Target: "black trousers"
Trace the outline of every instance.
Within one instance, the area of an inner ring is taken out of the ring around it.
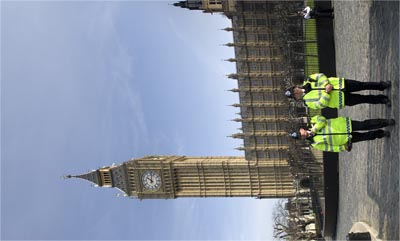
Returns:
[[[324,18],[333,18],[332,11],[333,13],[333,9],[326,9],[314,8],[310,13],[310,17],[315,19]]]
[[[367,140],[373,140],[377,138],[380,138],[384,137],[384,131],[380,129],[378,128],[382,128],[390,125],[390,120],[384,119],[368,119],[370,120],[360,121],[352,120],[352,137],[351,142],[354,143]],[[368,132],[355,132],[362,130],[368,130]],[[379,129],[380,130],[373,130],[375,129]]]
[[[345,98],[345,105],[350,106],[351,106],[364,103],[369,104],[386,104],[388,100],[388,97],[384,95],[366,95],[354,94],[351,92],[355,92],[365,90],[378,90],[382,91],[386,89],[386,85],[382,82],[362,82],[354,80],[349,79],[345,79],[345,88],[343,92],[344,92]]]
[[[314,10],[315,11],[323,13],[331,13],[335,10],[333,8],[323,9],[322,9],[319,7],[315,7]]]

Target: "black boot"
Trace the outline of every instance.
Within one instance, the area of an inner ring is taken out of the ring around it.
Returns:
[[[391,87],[391,82],[389,81],[381,81],[380,84],[382,87],[382,89],[387,89]]]
[[[384,104],[385,104],[389,107],[391,107],[391,100],[387,97],[385,95],[385,98],[383,98],[381,103]]]
[[[374,137],[379,139],[385,137],[390,137],[390,133],[389,131],[385,131],[380,129],[378,130],[376,130],[369,133],[373,133],[374,131],[375,135],[376,136]],[[372,139],[373,138],[369,139],[372,140]]]

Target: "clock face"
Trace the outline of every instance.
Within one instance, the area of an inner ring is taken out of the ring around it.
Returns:
[[[158,190],[161,186],[161,178],[158,172],[154,171],[145,171],[142,175],[141,180],[143,185],[145,189],[149,190],[154,191]]]

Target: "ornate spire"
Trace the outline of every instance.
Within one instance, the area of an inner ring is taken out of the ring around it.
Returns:
[[[231,121],[240,122],[244,119],[238,118],[234,118],[236,119],[232,119]]]
[[[66,178],[78,178],[86,180],[96,185],[101,186],[102,186],[101,181],[100,174],[98,170],[92,170],[85,174],[77,175],[67,175],[63,177]]]
[[[229,137],[237,139],[242,139],[246,136],[245,135],[244,133],[236,133],[234,134],[233,134],[230,136]]]
[[[231,27],[227,27],[223,29],[220,30],[230,31],[232,31],[235,30]]]
[[[232,74],[234,73],[227,75],[227,77],[233,79],[237,79],[238,78],[238,74]]]
[[[177,7],[183,7],[181,8],[185,7],[185,1],[180,1],[173,4],[173,5]]]
[[[235,58],[230,58],[225,60],[226,61],[233,62],[237,62],[237,59]]]
[[[186,8],[192,10],[201,10],[202,5],[202,1],[200,0],[186,0],[184,1],[180,1],[173,4],[173,5],[177,7]]]

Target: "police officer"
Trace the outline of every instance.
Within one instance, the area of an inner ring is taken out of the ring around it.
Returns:
[[[373,104],[387,104],[390,108],[391,104],[390,99],[384,95],[365,95],[355,94],[351,93],[363,90],[378,90],[383,91],[391,86],[391,82],[362,82],[354,80],[336,77],[327,77],[324,73],[311,74],[304,82],[302,86],[294,86],[289,88],[284,94],[289,98],[299,100],[303,99],[308,108],[313,109],[322,109],[328,107],[342,109],[345,105],[350,106],[364,103]]]
[[[381,130],[380,128],[390,126],[395,124],[395,119],[371,119],[363,121],[356,121],[346,117],[340,117],[331,119],[327,119],[319,114],[311,118],[311,128],[309,129],[300,128],[299,130],[289,134],[290,137],[294,139],[307,139],[311,141],[311,146],[316,149],[323,151],[335,152],[350,151],[353,143],[369,140],[373,140],[377,138],[390,137],[390,132]],[[368,130],[368,132],[355,132],[361,130]]]

